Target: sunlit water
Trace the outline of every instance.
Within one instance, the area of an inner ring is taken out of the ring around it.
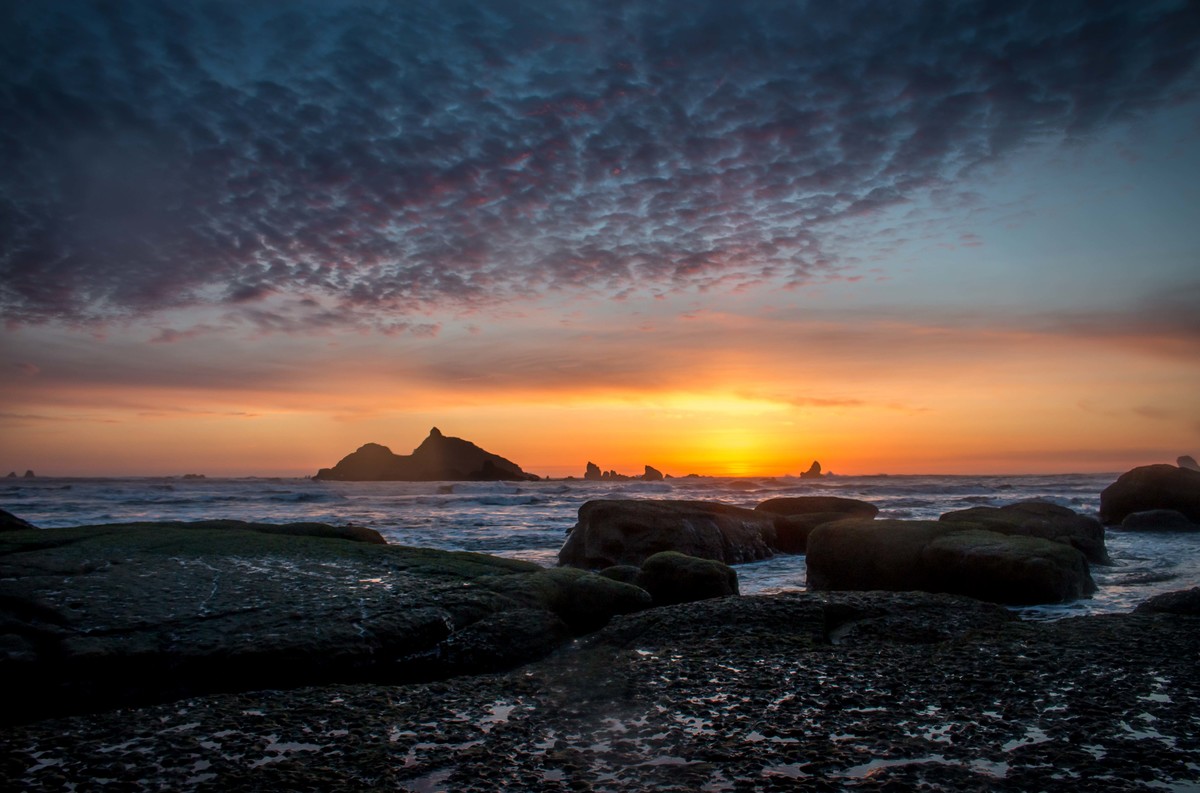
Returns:
[[[1047,500],[1089,515],[1097,512],[1100,491],[1116,478],[1116,474],[1003,477],[939,476],[835,477],[820,480],[703,478],[685,478],[654,482],[596,482],[565,480],[524,483],[370,483],[326,482],[303,479],[19,479],[0,482],[0,507],[45,528],[108,522],[211,519],[222,518],[267,522],[315,521],[368,526],[379,530],[390,543],[486,553],[554,565],[565,535],[585,500],[600,498],[665,498],[707,500],[751,507],[771,497],[826,494],[860,498],[878,505],[882,518],[935,519],[944,512],[982,505],[997,506],[1029,499]],[[1109,530],[1106,541],[1115,566],[1092,568],[1100,590],[1091,600],[1024,611],[1027,616],[1045,618],[1100,612],[1126,611],[1154,594],[1200,584],[1200,534],[1135,534]],[[804,556],[780,556],[737,568],[742,593],[750,594],[805,588]]]

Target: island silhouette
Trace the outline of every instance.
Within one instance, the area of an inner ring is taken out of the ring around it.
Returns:
[[[397,455],[384,445],[367,443],[343,458],[333,468],[321,468],[313,478],[323,480],[350,481],[537,481],[539,476],[524,472],[519,465],[501,456],[488,452],[467,440],[443,435],[437,427],[433,427],[428,436],[410,455]]]

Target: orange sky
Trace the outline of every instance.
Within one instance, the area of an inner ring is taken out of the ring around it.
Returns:
[[[311,475],[368,441],[408,454],[434,425],[449,435],[467,438],[541,476],[582,475],[586,462],[635,474],[647,463],[673,475],[795,475],[818,459],[826,469],[842,474],[1114,471],[1195,451],[1200,444],[1194,396],[1200,388],[1198,365],[1167,342],[1086,332],[981,330],[887,323],[886,327],[779,318],[762,309],[756,318],[715,313],[685,320],[669,317],[622,332],[577,327],[552,340],[513,347],[522,324],[512,319],[509,337],[492,339],[467,332],[413,341],[357,334],[317,339],[259,339],[274,350],[269,368],[240,367],[237,337],[213,348],[209,339],[152,344],[127,331],[88,341],[81,356],[20,372],[1,387],[7,404],[2,468],[48,475]],[[193,365],[207,359],[221,377]],[[472,375],[445,370],[452,359]],[[85,358],[97,369],[82,378]],[[116,370],[116,383],[97,382]]]

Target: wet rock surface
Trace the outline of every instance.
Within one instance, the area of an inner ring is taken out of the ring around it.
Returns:
[[[640,565],[650,556],[663,551],[674,551],[690,556],[733,564],[768,558],[774,555],[775,522],[772,514],[714,502],[674,500],[600,499],[586,502],[579,509],[577,524],[571,529],[559,554],[560,564],[593,569],[600,569],[620,565]]]
[[[973,522],[948,521],[850,520],[818,525],[808,537],[807,582],[811,590],[873,590],[941,592],[966,595],[988,601],[1016,605],[1066,602],[1091,595],[1096,590],[1085,556],[1071,545],[1041,538],[988,531]]]
[[[1116,481],[1101,492],[1099,518],[1106,525],[1119,524],[1131,513],[1153,510],[1173,510],[1182,514],[1190,521],[1200,523],[1200,471],[1166,464],[1137,467],[1121,475]]]
[[[573,635],[602,627],[612,615],[649,607],[651,597],[639,588],[578,570],[548,571],[534,564],[483,555],[377,544],[378,534],[367,529],[310,524],[267,525],[224,520],[193,523],[136,524],[0,532],[0,721],[21,721],[53,714],[172,699],[200,693],[300,686],[333,681],[429,679],[467,672],[496,671],[539,658]]]
[[[1103,525],[1095,518],[1079,514],[1066,507],[1046,502],[1026,501],[999,507],[980,506],[945,513],[938,519],[944,522],[958,522],[973,523],[989,531],[1005,534],[1036,537],[1063,543],[1080,550],[1092,564],[1112,564],[1105,546]]]
[[[16,788],[30,791],[99,788],[107,781],[123,790],[595,790],[599,791],[904,790],[954,791],[1029,790],[1099,791],[1186,790],[1200,775],[1200,682],[1194,672],[1200,637],[1196,617],[1143,614],[1078,618],[1052,623],[1020,623],[999,607],[947,596],[869,593],[797,594],[706,600],[617,618],[605,630],[514,672],[408,685],[342,685],[212,696],[112,713],[42,721],[0,732],[1,774]]]

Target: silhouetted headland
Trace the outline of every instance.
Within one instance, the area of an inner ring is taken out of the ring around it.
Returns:
[[[524,472],[519,465],[503,457],[486,451],[466,440],[443,435],[435,426],[427,438],[409,455],[396,455],[388,447],[373,443],[365,444],[330,468],[321,468],[314,478],[326,480],[353,481],[537,481],[538,476]]]

